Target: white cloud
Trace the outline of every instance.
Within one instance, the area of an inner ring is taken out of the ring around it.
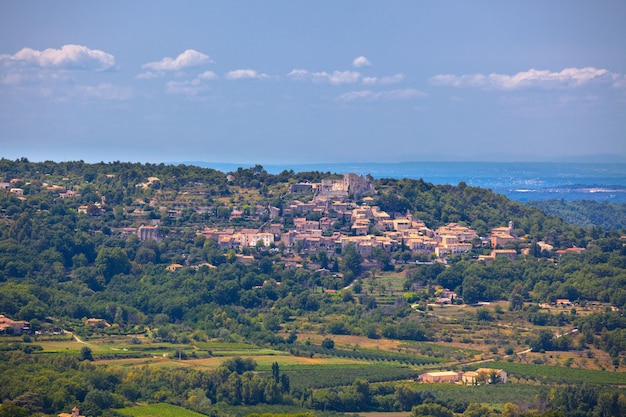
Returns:
[[[582,86],[594,82],[615,80],[615,75],[605,69],[599,69],[592,67],[586,67],[584,68],[566,68],[559,72],[552,72],[548,70],[539,70],[533,69],[512,75],[491,73],[487,75],[483,74],[458,75],[448,74],[437,75],[429,79],[430,84],[458,87],[480,87],[489,89],[510,90],[539,87],[548,89],[555,88],[569,88]]]
[[[0,62],[9,67],[19,66],[37,68],[75,70],[94,70],[101,71],[110,69],[114,67],[116,62],[114,56],[101,50],[93,50],[81,45],[67,44],[58,49],[51,48],[40,51],[29,48],[24,48],[13,55],[0,55]]]
[[[118,86],[108,83],[104,83],[96,86],[82,86],[77,89],[83,93],[83,94],[89,97],[106,100],[114,100],[121,101],[131,99],[133,92],[133,88]]]
[[[426,96],[425,92],[415,89],[398,89],[394,90],[390,90],[377,92],[370,90],[351,91],[340,95],[337,100],[346,102],[360,100],[372,101],[379,100],[390,100],[394,101],[399,100],[410,100]]]
[[[302,69],[294,69],[289,73],[286,76],[296,80],[305,80],[309,78],[309,71]]]
[[[2,77],[1,83],[9,85],[14,85],[28,83],[36,85],[38,84],[51,82],[63,83],[73,78],[68,70],[54,70],[39,68],[10,68]]]
[[[181,81],[170,81],[166,83],[165,88],[166,93],[174,95],[196,96],[210,89],[206,82],[219,79],[218,75],[212,71],[204,71],[196,76],[194,79]],[[149,71],[139,75],[138,78],[152,78],[160,76],[162,74],[151,75],[155,73]]]
[[[613,82],[612,86],[615,88],[626,88],[626,75],[624,74],[612,74],[613,76]]]
[[[198,75],[198,78],[201,79],[211,80],[219,78],[217,74],[212,71],[206,71]]]
[[[355,83],[360,79],[361,75],[359,72],[351,71],[334,71],[331,73],[325,72],[312,72],[302,69],[293,69],[287,76],[295,80],[309,80],[315,82],[327,82],[334,85]]]
[[[208,56],[193,49],[188,49],[176,57],[177,58],[166,57],[159,61],[147,63],[141,67],[153,71],[179,71],[184,69],[198,66],[213,62]]]
[[[358,72],[350,71],[333,71],[333,73],[328,75],[322,74],[324,77],[328,76],[328,81],[332,84],[349,84],[357,82],[361,76]]]
[[[237,70],[233,70],[226,73],[225,77],[230,80],[249,79],[266,79],[271,77],[264,73],[258,73],[257,71],[250,69],[239,69]]]
[[[191,96],[195,96],[207,90],[208,90],[208,86],[202,83],[201,79],[197,78],[190,81],[171,81],[166,84],[166,91],[168,94],[179,95]]]
[[[354,59],[352,64],[353,66],[358,68],[362,67],[366,67],[371,66],[371,64],[369,60],[364,56],[360,56]]]
[[[396,83],[400,82],[404,80],[405,75],[401,73],[400,73],[390,76],[383,77],[380,79],[380,83],[383,84],[389,84]]]
[[[404,74],[400,73],[391,76],[379,77],[363,77],[362,82],[367,85],[384,84],[391,84],[400,82],[404,80]]]
[[[141,79],[152,79],[157,78],[162,76],[164,74],[161,72],[157,72],[147,71],[137,75],[136,78]]]
[[[377,93],[370,90],[362,90],[358,91],[353,91],[341,94],[337,99],[341,101],[351,101],[363,99],[372,99]]]
[[[219,79],[218,75],[211,71],[205,71],[192,80],[182,81],[171,81],[166,84],[166,93],[177,95],[196,96],[210,89],[209,88],[205,81]]]

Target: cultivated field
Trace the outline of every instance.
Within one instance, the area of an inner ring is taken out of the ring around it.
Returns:
[[[187,409],[164,403],[159,403],[155,404],[139,406],[115,410],[116,412],[133,417],[203,417],[204,414],[197,413]]]

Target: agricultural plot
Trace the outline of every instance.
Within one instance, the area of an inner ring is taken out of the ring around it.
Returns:
[[[438,400],[448,404],[477,402],[487,404],[492,407],[500,409],[508,402],[519,404],[531,401],[539,395],[549,389],[549,387],[537,385],[519,384],[491,384],[475,386],[470,386],[455,384],[435,384],[420,384],[420,388],[432,392]]]
[[[337,417],[337,413],[316,411],[312,414],[311,410],[296,406],[273,404],[243,405],[233,406],[223,403],[215,405],[216,414],[232,417]]]
[[[352,384],[355,379],[364,379],[370,382],[380,382],[413,379],[419,375],[418,371],[408,367],[384,365],[350,364],[336,364],[334,365],[303,365],[281,366],[281,372],[289,376],[292,389],[300,391],[304,389],[313,388],[323,388],[335,386],[343,386]]]
[[[394,304],[397,297],[402,296],[404,289],[404,284],[405,278],[402,274],[392,273],[387,273],[381,276],[369,277],[363,281],[364,292],[375,297],[378,304],[390,305]]]
[[[483,351],[459,345],[459,346],[447,343],[433,342],[401,341],[388,339],[372,339],[365,336],[345,335],[322,335],[311,333],[302,333],[300,337],[315,344],[319,345],[325,337],[330,337],[335,343],[335,350],[354,351],[354,353],[336,352],[336,356],[360,358],[365,360],[369,357],[373,360],[397,360],[403,363],[408,363],[419,365],[430,363],[455,362],[462,360],[474,360],[476,355],[483,353]]]
[[[209,341],[205,342],[195,342],[194,344],[197,348],[215,351],[233,351],[252,350],[256,350],[260,349],[256,346],[251,344],[245,343],[222,342],[220,341]]]
[[[588,383],[612,385],[626,385],[626,373],[596,370],[561,367],[541,365],[513,363],[505,362],[493,362],[481,365],[483,367],[502,369],[519,379],[523,379],[556,383]]]
[[[204,415],[184,408],[164,403],[158,403],[149,405],[126,408],[116,410],[117,413],[133,417],[203,417]]]
[[[452,358],[456,359],[463,358],[470,358],[483,352],[480,351],[480,350],[456,347],[448,344],[444,344],[429,342],[420,342],[406,341],[397,346],[400,349],[404,349],[408,351],[414,351],[419,353],[424,356],[439,358]]]
[[[225,361],[225,357],[215,357],[179,360],[175,357],[160,357],[154,358],[150,357],[148,358],[128,358],[107,360],[103,362],[109,365],[114,365],[122,367],[130,367],[146,365],[153,367],[164,367],[171,368],[176,367],[197,369],[206,371],[216,369]],[[353,365],[363,362],[339,358],[315,358],[290,356],[258,355],[241,356],[252,358],[257,364],[257,371],[270,373],[273,362],[279,363],[280,369],[287,369],[291,366],[330,366]]]

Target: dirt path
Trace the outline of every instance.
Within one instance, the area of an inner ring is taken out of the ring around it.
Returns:
[[[75,334],[72,332],[65,330],[63,330],[64,334],[68,334],[72,336],[75,341],[76,339],[76,342],[87,345],[89,345],[89,344],[81,339]]]

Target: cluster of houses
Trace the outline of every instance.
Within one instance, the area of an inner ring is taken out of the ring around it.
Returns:
[[[72,190],[68,190],[64,187],[59,185],[53,185],[43,182],[41,185],[41,187],[48,191],[57,193],[61,199],[70,198],[79,198],[81,195],[77,193]],[[9,192],[18,196],[19,197],[23,197],[24,193],[24,189],[17,186],[25,181],[19,178],[14,178],[7,182],[0,182],[0,189],[8,190]],[[24,185],[31,185],[31,182],[25,182]],[[69,180],[68,178],[64,178],[64,180]]]
[[[345,203],[333,203],[329,205],[334,214],[351,223],[351,233],[347,234],[333,230],[333,225],[338,219],[327,217],[329,206],[314,205],[311,211],[320,209],[325,215],[318,220],[310,220],[305,217],[297,217],[293,219],[294,227],[286,231],[281,223],[273,223],[266,226],[261,230],[228,228],[222,229],[208,228],[198,233],[218,242],[220,248],[225,250],[234,249],[240,250],[246,247],[278,245],[282,244],[289,249],[296,248],[303,252],[324,250],[330,253],[340,252],[349,244],[354,244],[363,258],[370,258],[374,248],[379,248],[387,252],[392,252],[403,248],[415,253],[435,256],[444,259],[448,256],[461,254],[469,252],[478,237],[475,231],[464,226],[454,223],[432,230],[427,227],[423,221],[413,218],[410,213],[391,219],[390,215],[377,207],[367,205],[352,207]],[[494,249],[490,255],[480,258],[487,262],[499,256],[505,256],[514,259],[516,254],[515,250]],[[489,244],[489,240],[479,239],[478,244],[484,246]],[[296,203],[300,214],[304,214],[300,205]],[[145,233],[146,226],[140,232]]]
[[[22,182],[22,181],[23,180],[15,178],[17,179],[13,179],[9,182],[0,182],[0,189],[6,190],[22,199],[24,199],[23,194],[24,196],[24,189],[17,186],[18,184]]]
[[[478,236],[476,231],[456,223],[451,223],[433,230],[428,228],[423,221],[416,219],[409,213],[403,214],[393,213],[393,216],[374,205],[375,200],[371,197],[375,192],[369,177],[361,177],[354,174],[346,174],[342,180],[323,180],[321,184],[303,183],[291,185],[291,191],[295,193],[313,193],[314,198],[306,202],[294,200],[281,209],[269,207],[268,212],[274,221],[257,230],[228,228],[222,229],[208,228],[198,233],[217,241],[222,249],[241,249],[261,244],[265,246],[282,244],[286,248],[306,252],[326,251],[330,253],[340,252],[349,244],[354,244],[364,260],[370,258],[375,247],[391,253],[401,248],[440,259],[469,252],[474,245],[493,248],[489,255],[481,255],[478,260],[487,263],[494,261],[498,256],[516,260],[517,250],[501,248],[506,245],[519,240],[511,220],[507,226],[494,228],[487,238]],[[287,228],[279,221],[284,216],[293,217],[293,227]],[[570,248],[563,252],[581,252],[584,248]],[[547,244],[539,241],[542,250],[552,250]],[[348,196],[361,202],[357,204],[347,201]],[[337,223],[348,226],[338,231]]]
[[[446,371],[430,372],[419,375],[418,381],[426,383],[456,383],[468,385],[493,384],[496,383],[507,383],[507,374],[503,369],[480,368],[475,371],[460,372],[452,371]]]
[[[515,261],[518,253],[513,249],[501,249],[506,245],[519,239],[515,232],[513,221],[505,227],[494,228],[487,238],[478,236],[476,231],[456,223],[451,223],[433,230],[410,214],[387,213],[376,206],[373,196],[376,192],[371,177],[350,173],[336,179],[325,179],[318,183],[305,183],[291,184],[290,191],[296,195],[313,195],[310,201],[293,200],[282,207],[257,207],[268,215],[271,220],[258,229],[226,228],[207,228],[198,232],[207,238],[214,239],[222,249],[241,251],[245,248],[259,246],[279,246],[287,251],[303,253],[325,251],[330,254],[339,253],[349,244],[354,244],[363,259],[370,259],[376,247],[389,253],[401,249],[445,261],[447,257],[467,253],[475,246],[494,248],[489,255],[481,255],[478,260],[487,263],[503,256]],[[134,234],[142,241],[153,239],[159,242],[163,237],[157,218],[139,227],[114,229],[119,233],[126,236]],[[86,206],[79,206],[78,213],[94,215],[102,211],[105,200]],[[61,186],[43,184],[48,190],[59,193],[60,198],[79,197],[76,193]],[[156,177],[149,177],[147,181],[136,185],[145,189],[161,181]],[[245,216],[243,211],[235,207],[230,213],[229,220],[236,220]],[[9,188],[21,182],[20,178],[0,185],[16,194],[21,190]],[[181,217],[182,210],[162,208],[170,218]],[[557,251],[557,255],[577,251],[585,250],[581,248],[571,248],[564,251]],[[550,245],[540,242],[541,250],[551,250]],[[146,213],[139,212],[130,214],[145,217]],[[285,218],[293,219],[293,224],[284,221]]]
[[[302,253],[324,251],[330,254],[339,253],[349,244],[354,244],[363,259],[371,258],[375,247],[390,252],[402,249],[440,259],[469,252],[474,245],[494,248],[490,255],[480,257],[479,261],[490,262],[501,255],[514,260],[517,255],[515,250],[500,247],[518,239],[511,221],[507,227],[494,228],[488,238],[479,237],[476,231],[456,223],[451,223],[433,230],[427,227],[425,223],[409,214],[387,213],[374,204],[375,191],[371,177],[345,173],[344,178],[323,180],[319,183],[300,183],[291,185],[290,191],[295,194],[314,195],[310,201],[294,200],[282,207],[264,207],[271,220],[259,229],[230,228],[207,228],[197,233],[217,242],[221,249],[241,251],[245,248],[259,246],[280,246],[289,251]],[[121,234],[136,234],[142,241],[150,239],[159,240],[163,238],[157,223],[134,228],[118,229]],[[236,220],[245,215],[236,206],[230,214],[230,220]],[[285,227],[284,217],[293,218],[293,225]],[[159,179],[150,178],[140,186],[148,186]]]
[[[480,238],[474,230],[456,223],[452,223],[433,230],[427,227],[423,221],[416,219],[409,213],[402,215],[396,213],[394,217],[373,204],[374,199],[370,197],[363,197],[361,205],[317,196],[309,202],[294,201],[282,209],[282,216],[288,215],[293,217],[293,227],[286,229],[283,224],[277,222],[266,224],[261,230],[228,228],[224,229],[207,228],[199,233],[218,242],[219,247],[226,250],[257,246],[261,243],[265,246],[282,244],[287,249],[297,248],[300,252],[319,251],[324,250],[330,253],[340,252],[349,244],[354,244],[362,257],[366,259],[372,256],[373,248],[379,248],[387,252],[391,252],[401,249],[443,259],[447,257],[469,252],[474,245],[487,246],[491,244],[494,248],[502,244],[518,239],[514,232],[512,222],[505,228],[494,229],[491,239]],[[515,250],[494,249],[490,256],[481,257],[482,261],[488,262],[500,256],[504,256],[514,259],[516,255]],[[337,231],[337,223],[344,225],[343,232]],[[278,214],[273,220],[280,220]]]

